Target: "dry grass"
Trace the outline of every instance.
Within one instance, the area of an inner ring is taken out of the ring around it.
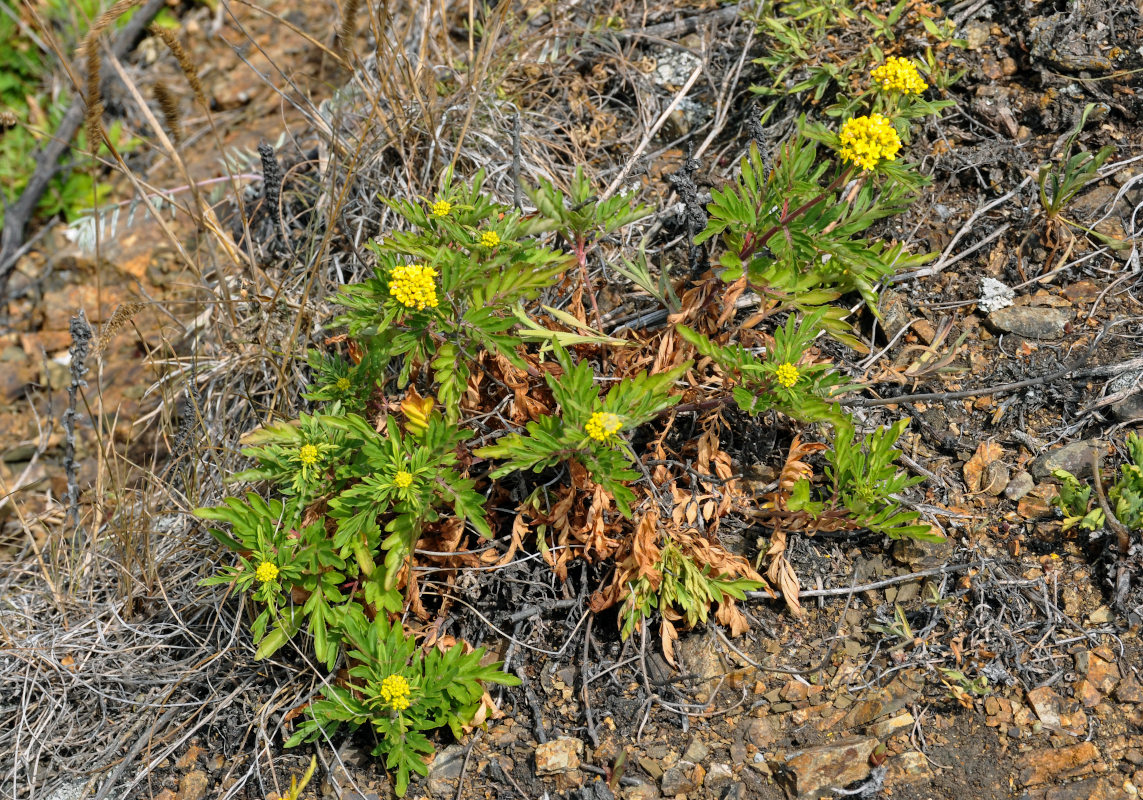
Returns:
[[[289,79],[296,67],[278,62],[268,80],[299,124],[288,133],[295,145],[277,153],[284,166],[284,189],[278,208],[263,208],[233,179],[228,200],[211,204],[196,188],[173,223],[164,214],[148,216],[199,281],[186,302],[162,311],[178,322],[151,344],[149,410],[134,426],[134,440],[117,443],[100,423],[80,428],[99,458],[98,478],[82,495],[80,526],[89,536],[75,538],[58,501],[36,514],[19,494],[9,498],[25,540],[0,571],[0,781],[8,797],[46,796],[67,784],[83,784],[94,798],[149,795],[156,766],[193,736],[236,712],[248,734],[237,737],[259,755],[227,779],[226,797],[283,790],[268,744],[280,740],[281,714],[310,692],[319,675],[296,670],[302,653],[292,653],[290,669],[268,664],[275,690],[258,690],[242,602],[196,584],[213,568],[219,553],[189,512],[222,497],[224,477],[239,465],[238,437],[262,422],[297,414],[306,380],[303,351],[322,342],[334,289],[369,272],[363,244],[393,222],[378,197],[415,198],[431,194],[441,173],[450,167],[463,177],[485,168],[488,187],[506,201],[521,201],[520,187],[543,177],[564,185],[577,165],[587,165],[602,185],[618,181],[640,156],[654,158],[689,143],[708,148],[740,102],[743,59],[717,48],[714,31],[699,29],[698,48],[608,35],[597,23],[612,13],[639,24],[644,7],[631,1],[531,25],[520,3],[500,2],[486,19],[473,18],[478,5],[465,3],[343,3],[329,31],[305,31],[267,6],[223,0],[220,18],[234,31],[274,24],[303,50],[320,55],[331,91],[318,102]],[[140,73],[99,52],[96,35],[127,2],[119,2],[88,37],[88,72],[116,75],[146,128],[148,145],[182,182],[195,187],[177,140],[196,135],[180,117],[169,85],[140,86]],[[647,49],[693,50],[700,62],[691,93],[704,93],[717,114],[665,144],[650,145],[680,92],[651,81]],[[179,37],[154,28],[185,76],[221,157],[222,139],[192,57]],[[108,341],[152,304],[136,302],[116,313],[97,334],[94,359],[108,352]],[[116,161],[142,206],[154,212],[152,179]],[[98,379],[80,391],[80,411],[93,420],[104,417]],[[90,131],[100,124],[98,80],[88,84]],[[664,201],[663,186],[651,186],[644,200]],[[144,98],[159,97],[157,115]]]

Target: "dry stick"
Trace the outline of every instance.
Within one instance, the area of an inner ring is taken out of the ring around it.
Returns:
[[[895,282],[912,278],[928,277],[939,273],[953,262],[949,257],[952,250],[955,246],[972,228],[975,222],[986,213],[1017,195],[1032,179],[1029,175],[1015,188],[1001,197],[976,210],[965,223],[945,248],[937,262],[930,266],[903,273],[893,277]],[[957,260],[964,256],[958,256]]]
[[[25,229],[50,182],[61,169],[60,159],[68,149],[73,138],[84,121],[86,106],[83,96],[76,96],[52,138],[36,156],[36,168],[17,202],[6,210],[2,231],[0,231],[0,298],[5,295],[9,277],[22,251]],[[111,51],[118,59],[128,54],[143,30],[166,4],[164,0],[150,0],[134,14],[115,39]]]
[[[706,64],[700,63],[671,102],[648,131],[633,152],[627,163],[618,175],[602,194],[599,199],[601,203],[607,200],[612,196],[627,177],[645,149],[669,117],[687,95],[703,71]]]

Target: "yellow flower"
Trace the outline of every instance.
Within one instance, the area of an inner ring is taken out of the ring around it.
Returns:
[[[298,454],[298,461],[305,467],[310,467],[315,465],[319,459],[319,451],[317,447],[311,444],[306,444],[301,447]]]
[[[585,430],[592,439],[602,442],[606,442],[620,430],[622,424],[620,418],[615,414],[603,412],[594,412],[585,426]]]
[[[484,231],[480,237],[480,244],[487,248],[494,248],[500,244],[501,240],[497,232],[493,231]]]
[[[276,565],[270,562],[262,562],[256,570],[255,575],[260,582],[265,583],[273,580],[279,575],[279,570]]]
[[[340,377],[336,383],[336,389],[340,392],[347,392],[351,388],[351,384],[350,380],[346,377]]]
[[[776,372],[776,378],[779,384],[786,388],[791,388],[798,382],[800,375],[798,368],[792,363],[787,362],[778,366]]]
[[[412,485],[413,481],[413,476],[408,471],[401,470],[396,473],[393,480],[394,484],[401,489],[406,489]]]
[[[382,681],[380,692],[381,698],[394,709],[400,711],[407,709],[410,705],[410,687],[408,682],[403,676],[396,674],[391,674]]]
[[[894,56],[888,58],[885,64],[871,71],[871,78],[887,91],[899,91],[905,94],[921,94],[929,87],[922,78],[915,64],[910,59]]]
[[[437,274],[432,268],[418,264],[395,266],[388,285],[390,293],[404,306],[418,310],[438,306],[434,280]]]
[[[881,160],[894,160],[901,146],[900,138],[889,119],[878,113],[874,113],[868,116],[862,116],[850,119],[843,124],[840,134],[841,147],[839,154],[843,160],[852,162],[866,171],[873,170]]]
[[[430,212],[433,217],[445,217],[450,213],[453,207],[449,201],[443,200],[438,200],[431,205]]]

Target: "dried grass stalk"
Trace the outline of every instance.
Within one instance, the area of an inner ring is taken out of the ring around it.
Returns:
[[[161,39],[175,58],[181,70],[184,74],[195,95],[196,99],[204,109],[210,109],[195,65],[191,58],[173,32],[161,27],[153,25],[148,28],[149,33]]]
[[[183,138],[178,100],[163,82],[157,82],[153,88],[153,92],[162,112],[167,129],[175,144],[180,144]]]
[[[86,37],[84,46],[87,69],[85,97],[86,102],[85,121],[88,147],[93,153],[97,151],[102,139],[102,117],[104,109],[101,99],[101,61],[98,32],[94,29]]]
[[[141,310],[146,307],[147,303],[139,301],[131,301],[119,305],[110,318],[101,328],[94,350],[97,357],[101,357],[106,348],[117,333]]]

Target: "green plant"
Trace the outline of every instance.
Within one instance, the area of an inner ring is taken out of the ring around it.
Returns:
[[[809,139],[810,133],[841,148],[840,138],[822,129],[804,125],[801,134],[785,144],[772,169],[768,173],[754,144],[740,163],[740,175],[731,186],[713,192],[707,229],[695,239],[699,244],[719,235],[725,248],[719,260],[724,270],[719,277],[730,283],[744,277],[754,289],[781,307],[807,311],[823,307],[847,293],[857,290],[875,311],[878,303],[875,286],[897,270],[926,263],[932,256],[908,254],[902,245],[867,240],[865,232],[875,221],[902,212],[909,198],[924,182],[916,172],[886,160],[877,164],[877,175],[886,176],[884,181],[869,180],[869,173],[860,174],[857,187],[839,195],[854,170],[819,158],[818,146]],[[830,308],[824,312],[820,323],[833,336],[857,349],[863,346],[851,333],[840,308]]]
[[[903,510],[895,495],[922,480],[919,476],[909,477],[900,471],[895,462],[900,452],[893,447],[908,424],[906,419],[891,426],[880,428],[858,440],[852,424],[848,422],[836,426],[831,447],[824,452],[828,463],[825,473],[829,486],[829,497],[823,502],[810,501],[810,482],[803,478],[794,486],[788,506],[791,510],[803,510],[815,518],[830,509],[844,508],[854,524],[893,538],[912,538],[927,541],[943,541],[943,537],[932,532],[931,525],[913,524],[920,516],[919,512]]]
[[[1096,109],[1096,103],[1087,103],[1074,129],[1068,136],[1062,162],[1056,164],[1048,163],[1041,165],[1037,177],[1041,207],[1048,221],[1057,219],[1076,194],[1097,176],[1099,169],[1114,152],[1114,147],[1106,146],[1094,153],[1085,150],[1072,155],[1071,151],[1075,141]]]
[[[527,366],[518,351],[524,340],[514,330],[518,324],[519,305],[552,284],[570,263],[566,255],[538,243],[534,236],[552,226],[545,218],[524,219],[516,210],[495,203],[481,191],[484,174],[479,172],[468,189],[454,185],[449,172],[436,199],[422,204],[405,201],[385,201],[410,227],[369,245],[378,258],[374,278],[343,288],[335,301],[347,309],[333,324],[345,326],[351,336],[358,337],[370,358],[369,373],[377,376],[393,358],[401,358],[398,386],[406,386],[415,368],[429,366],[436,382],[436,398],[443,406],[446,419],[455,423],[460,417],[460,402],[480,351],[494,353],[521,369]],[[494,245],[485,234],[496,234]]]
[[[781,99],[794,96],[803,100],[803,106],[830,103],[825,113],[830,116],[849,116],[862,94],[848,101],[837,99],[849,94],[858,77],[886,61],[888,55],[898,48],[899,28],[912,41],[924,44],[927,71],[937,88],[945,88],[957,79],[936,66],[933,50],[965,45],[953,37],[954,24],[937,7],[900,0],[883,15],[871,8],[859,9],[849,0],[772,0],[759,6],[755,16],[759,34],[766,44],[765,53],[754,61],[766,71],[768,83],[752,86],[751,90],[762,97],[775,98],[761,113],[762,125],[778,107]],[[950,103],[941,100],[935,105],[918,97],[902,106],[899,116],[906,119],[924,116]]]
[[[560,408],[559,416],[545,414],[526,425],[527,436],[511,432],[492,445],[477,449],[474,454],[481,458],[505,460],[489,474],[494,479],[519,471],[540,471],[573,457],[586,468],[593,479],[611,495],[624,516],[631,516],[630,502],[636,497],[624,482],[639,479],[640,473],[632,469],[636,457],[626,439],[618,435],[619,431],[634,429],[678,402],[679,397],[668,394],[674,383],[689,366],[689,362],[666,372],[655,375],[644,373],[622,380],[600,398],[591,365],[585,361],[574,363],[567,351],[555,344],[555,355],[563,373],[559,378],[545,372],[545,379]]]
[[[728,379],[733,381],[732,397],[739,408],[753,415],[773,409],[801,422],[821,422],[842,423],[845,417],[836,402],[838,395],[850,388],[831,363],[808,361],[805,356],[819,332],[828,324],[830,309],[820,308],[800,318],[791,313],[785,325],[774,330],[773,346],[766,348],[766,359],[760,359],[740,345],[732,344],[720,346],[707,337],[684,325],[676,326],[679,335],[694,346],[700,355],[710,358],[721,367]]]
[[[1143,440],[1133,431],[1125,439],[1129,459],[1121,465],[1113,483],[1108,484],[1100,483],[1106,486],[1107,509],[1115,517],[1114,521],[1109,520],[1101,502],[1093,507],[1093,487],[1066,470],[1058,469],[1053,471],[1053,475],[1060,481],[1059,494],[1051,502],[1060,508],[1064,518],[1062,528],[1065,532],[1075,526],[1090,532],[1100,530],[1110,523],[1129,531],[1143,530]]]
[[[357,608],[342,621],[349,648],[347,681],[322,686],[322,697],[309,706],[306,718],[286,743],[287,747],[333,735],[343,724],[352,731],[369,724],[377,738],[372,754],[385,757],[387,769],[396,771],[395,790],[398,796],[405,796],[411,774],[428,775],[426,759],[435,750],[424,733],[447,726],[458,739],[480,711],[485,683],[519,686],[520,678],[500,672],[500,661],[483,666],[484,648],[466,652],[463,645],[430,648],[427,653],[383,613],[369,622]]]
[[[39,50],[39,40],[29,36],[17,21],[17,8],[0,15],[0,40],[6,44],[0,50],[0,105],[15,116],[20,123],[0,136],[0,217],[3,224],[4,207],[15,202],[36,169],[35,152],[57,129],[67,110],[70,95],[66,90],[53,97],[47,89],[54,54]],[[59,214],[73,219],[81,210],[103,202],[111,191],[110,186],[98,181],[90,171],[68,169],[54,177],[35,210],[39,216],[49,217]],[[88,23],[111,4],[100,0],[52,0],[40,11],[63,49],[70,53],[86,31]],[[142,140],[128,134],[121,121],[117,120],[107,127],[107,135],[120,151],[126,153],[138,146]],[[76,149],[81,152],[89,150],[85,131],[77,135]],[[132,11],[120,18],[119,24],[125,24]],[[100,151],[105,156],[109,151],[101,144]]]
[[[676,543],[668,541],[660,551],[660,557],[651,569],[630,584],[629,593],[620,611],[622,622],[621,637],[625,639],[656,610],[666,620],[683,620],[688,627],[706,622],[712,604],[724,604],[732,599],[745,600],[745,592],[757,590],[765,584],[761,581],[714,572],[709,565],[700,565],[684,554]]]

